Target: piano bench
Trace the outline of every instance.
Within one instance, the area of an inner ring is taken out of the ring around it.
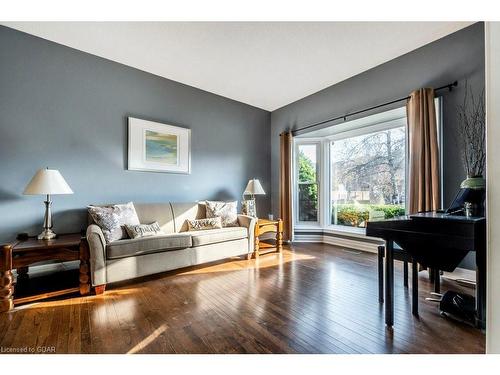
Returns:
[[[384,269],[383,260],[385,256],[385,246],[381,244],[378,248],[378,280],[379,300],[380,304],[384,302]],[[408,288],[408,263],[412,262],[412,258],[410,254],[405,250],[395,246],[393,250],[393,260],[403,261],[403,269],[404,275],[403,277],[404,287]],[[415,275],[415,267],[413,267],[412,277],[418,277],[418,275]]]

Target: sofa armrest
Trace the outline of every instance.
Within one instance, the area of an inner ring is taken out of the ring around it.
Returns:
[[[102,231],[100,227],[94,224],[88,226],[86,233],[86,237],[89,245],[90,257],[90,266],[92,286],[106,284],[106,242]]]
[[[239,214],[238,217],[238,222],[239,226],[244,227],[246,227],[248,231],[248,254],[252,253],[254,250],[254,243],[255,227],[257,220],[257,218],[251,216]]]

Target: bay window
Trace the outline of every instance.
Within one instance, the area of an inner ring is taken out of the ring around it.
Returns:
[[[358,227],[365,227],[367,219],[380,218],[389,218],[405,214],[405,162],[406,136],[405,125],[383,130],[377,130],[369,127],[360,135],[344,137],[331,141],[330,154],[331,224]]]
[[[407,155],[406,108],[402,107],[311,132],[294,138],[294,159],[295,163],[294,206],[295,227],[313,226],[342,231],[363,233],[367,221],[371,219],[385,219],[405,215],[407,199]],[[440,99],[436,98],[436,116],[439,130],[438,141],[442,153],[441,140],[441,112]]]

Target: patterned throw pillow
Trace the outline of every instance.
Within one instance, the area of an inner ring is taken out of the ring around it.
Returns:
[[[222,224],[221,217],[215,217],[213,218],[209,218],[193,220],[187,220],[189,231],[205,230],[212,229],[220,229],[222,228]]]
[[[206,214],[207,218],[211,218],[220,217],[222,222],[222,226],[225,227],[238,226],[237,215],[237,201],[228,202],[212,201],[206,201]]]
[[[127,224],[130,225],[136,225],[140,224],[135,208],[132,202],[131,203],[108,206],[88,206],[88,212],[96,224],[102,229],[104,237],[107,243],[129,237],[124,226]]]
[[[158,222],[154,222],[150,224],[127,225],[125,225],[126,230],[130,238],[140,238],[145,237],[165,234],[161,229]]]

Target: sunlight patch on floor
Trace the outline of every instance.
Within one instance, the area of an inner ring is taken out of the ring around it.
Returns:
[[[168,327],[167,324],[163,324],[154,331],[147,337],[140,342],[127,352],[127,354],[133,354],[145,348],[150,344],[156,340],[163,332],[165,332]]]
[[[178,275],[186,275],[236,271],[246,269],[255,269],[273,267],[290,262],[315,259],[315,257],[310,255],[296,253],[284,250],[282,254],[274,253],[263,254],[257,259],[250,259],[250,260],[239,258],[227,262],[199,268],[188,270],[184,272],[178,273]]]
[[[77,295],[73,296],[74,297],[69,296],[63,299],[59,299],[50,301],[46,301],[34,302],[21,305],[17,306],[12,310],[13,312],[23,310],[36,308],[40,309],[45,308],[64,307],[67,306],[87,303],[88,301],[103,300],[111,296],[119,296],[136,295],[139,288],[128,288],[126,289],[112,289],[101,295],[95,295],[81,296]]]
[[[77,296],[78,297],[68,297],[62,300],[47,301],[41,302],[34,302],[17,306],[12,310],[13,312],[17,311],[30,309],[37,308],[43,308],[62,307],[79,304],[86,303],[85,297],[81,297]]]

